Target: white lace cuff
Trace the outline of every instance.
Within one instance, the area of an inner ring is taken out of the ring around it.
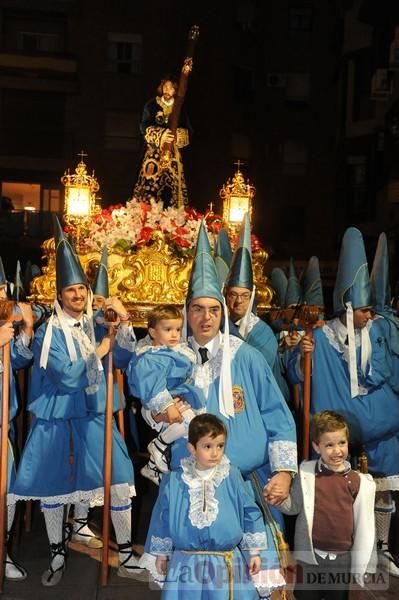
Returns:
[[[276,471],[291,471],[295,473],[297,472],[297,446],[295,442],[284,440],[279,440],[275,441],[269,442],[269,458],[271,470],[272,473]]]
[[[89,395],[93,394],[97,392],[99,388],[99,384],[103,375],[103,371],[99,370],[98,358],[97,354],[94,352],[87,357],[86,362],[86,372],[89,384],[85,389],[85,392]]]
[[[172,554],[173,550],[173,546],[172,539],[169,537],[162,538],[157,536],[151,536],[150,549],[150,553],[156,555],[161,555],[168,556]]]
[[[153,397],[152,397],[148,403],[148,408],[154,413],[158,413],[162,412],[169,406],[173,403],[173,399],[171,395],[167,389],[164,389]]]
[[[242,539],[239,545],[240,545],[241,550],[251,551],[256,551],[255,554],[258,554],[258,551],[261,550],[267,549],[267,541],[266,532],[256,532],[254,533],[248,532],[244,534]]]

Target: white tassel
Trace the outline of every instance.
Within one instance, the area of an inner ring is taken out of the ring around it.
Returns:
[[[231,376],[231,364],[230,341],[229,327],[228,312],[226,302],[223,302],[224,314],[224,321],[225,323],[223,335],[223,350],[219,389],[219,409],[222,415],[227,418],[234,417],[234,407]]]
[[[359,395],[358,386],[357,366],[356,351],[355,334],[354,329],[353,312],[352,303],[348,302],[346,305],[347,309],[346,314],[349,356],[349,372],[350,376],[351,396],[353,398]]]
[[[253,287],[249,304],[247,308],[247,310],[243,318],[241,319],[239,327],[239,332],[241,336],[242,336],[245,340],[247,336],[250,323],[252,310],[253,308],[255,296],[255,291],[256,289],[254,285]]]

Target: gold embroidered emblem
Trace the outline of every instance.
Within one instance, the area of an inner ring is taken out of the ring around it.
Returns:
[[[240,386],[234,385],[232,386],[233,400],[234,410],[235,414],[238,414],[244,411],[245,407],[244,393],[242,388]]]

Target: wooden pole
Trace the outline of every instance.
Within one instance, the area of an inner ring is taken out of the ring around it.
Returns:
[[[1,421],[1,436],[0,447],[1,451],[0,464],[0,593],[3,593],[4,575],[6,552],[5,542],[6,538],[7,514],[7,483],[8,449],[8,431],[9,409],[10,381],[10,343],[6,343],[3,348],[2,396]]]
[[[112,350],[108,355],[108,359],[106,383],[106,404],[105,419],[104,442],[104,494],[103,517],[103,526],[102,530],[103,546],[100,581],[102,586],[106,586],[108,581],[109,557],[110,518],[110,494],[112,466],[112,436],[113,414],[113,369]]]
[[[303,366],[304,379],[303,390],[303,418],[302,422],[303,424],[302,433],[303,437],[302,442],[302,460],[309,460],[310,440],[310,415],[311,393],[311,374],[312,352],[309,351],[304,353]],[[311,325],[306,325],[305,334],[308,339],[312,340],[313,336],[312,327]]]

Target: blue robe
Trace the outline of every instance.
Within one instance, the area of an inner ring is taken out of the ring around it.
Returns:
[[[45,369],[40,367],[40,357],[47,324],[42,325],[36,333],[33,344],[34,362],[29,397],[28,409],[35,417],[21,459],[14,490],[16,499],[40,499],[49,503],[69,503],[85,501],[95,504],[103,504],[103,459],[106,388],[105,376],[90,341],[84,333],[72,327],[73,342],[77,353],[77,360],[72,362],[68,353],[63,332],[55,319],[47,365]],[[133,468],[124,442],[113,422],[112,477],[112,485],[119,485],[117,494],[124,498],[134,495],[134,481]]]
[[[253,323],[245,339],[246,342],[261,352],[267,362],[271,368],[277,383],[286,401],[289,402],[290,398],[290,394],[288,386],[283,374],[283,365],[280,353],[278,351],[278,343],[273,331],[269,325],[253,314],[252,319]]]
[[[206,398],[205,410],[219,417],[225,423],[228,433],[226,447],[226,454],[232,463],[240,469],[244,477],[261,467],[266,479],[274,471],[286,470],[296,472],[297,468],[296,441],[295,423],[269,367],[260,352],[236,337],[230,335],[231,361],[231,371],[235,414],[234,418],[227,419],[220,413],[218,396],[222,355],[222,346],[216,356],[203,365],[194,365],[193,378],[195,384],[204,390]],[[172,468],[177,468],[182,457],[187,456],[188,452],[184,440],[177,440],[172,447]]]
[[[33,357],[32,351],[24,344],[20,336],[10,342],[10,380],[9,403],[9,424],[11,424],[18,411],[18,398],[17,389],[14,372],[20,369],[28,367]],[[9,437],[8,443],[7,466],[7,491],[11,493],[14,485],[16,474],[13,445]],[[3,397],[2,388],[2,375],[3,371],[2,354],[0,356],[0,395],[1,401]],[[1,403],[0,404],[0,426],[1,424]]]
[[[224,556],[206,553],[233,551],[233,593],[236,600],[256,600],[258,595],[247,569],[250,550],[255,551],[262,556],[262,569],[279,569],[274,553],[268,551],[262,515],[256,503],[250,486],[244,482],[238,470],[224,457],[216,469],[210,484],[199,477],[194,468],[195,460],[191,457],[182,461],[182,468],[165,476],[162,481],[158,498],[154,507],[146,544],[146,552],[170,556],[170,562],[161,597],[166,600],[186,599],[197,600],[227,600],[229,596],[229,576]]]
[[[364,374],[360,368],[360,347],[357,347],[358,381],[361,392],[357,397],[351,398],[349,370],[347,362],[344,357],[344,352],[333,332],[334,320],[326,323],[322,328],[316,328],[313,333],[315,346],[312,358],[311,414],[323,410],[335,410],[344,416],[350,428],[350,442],[364,445],[368,460],[368,467],[371,474],[377,478],[399,475],[399,400],[388,383],[392,375],[392,364],[383,330],[378,320],[368,323],[372,351],[371,358]],[[300,382],[296,370],[298,349],[291,354],[289,361],[289,373],[294,383]]]
[[[130,361],[127,371],[127,378],[131,394],[140,399],[144,407],[155,413],[163,412],[166,406],[170,404],[173,398],[180,396],[194,409],[198,409],[204,407],[205,399],[203,393],[192,382],[191,375],[193,364],[196,360],[195,353],[184,344],[178,344],[174,349],[166,346],[152,346],[149,338],[145,338],[138,343],[137,348]]]

